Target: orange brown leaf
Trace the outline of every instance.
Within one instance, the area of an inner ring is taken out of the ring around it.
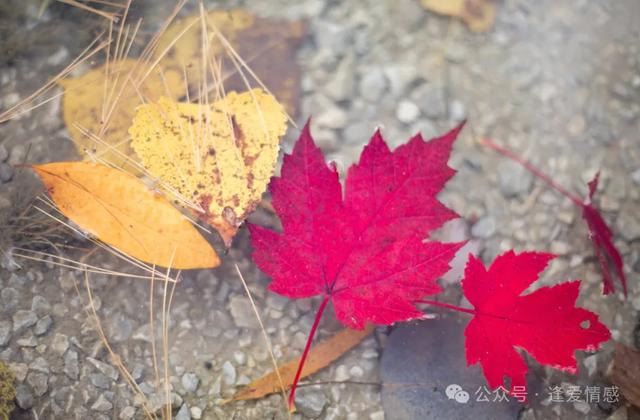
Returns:
[[[150,264],[178,269],[208,268],[220,265],[220,260],[210,245],[187,219],[163,197],[149,189],[137,178],[127,173],[101,164],[86,162],[57,162],[32,167],[42,180],[59,211],[83,229],[96,237],[103,242],[130,256]]]

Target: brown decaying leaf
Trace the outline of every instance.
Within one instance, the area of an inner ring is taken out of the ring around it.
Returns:
[[[472,31],[477,32],[483,32],[489,30],[492,26],[495,20],[496,14],[496,5],[495,0],[421,0],[422,5],[426,9],[439,14],[458,18],[465,22]]]
[[[640,408],[640,352],[620,343],[616,343],[612,368],[610,375],[612,382],[619,387],[622,395],[633,405]]]
[[[370,335],[374,328],[373,324],[367,324],[363,330],[356,330],[347,328],[342,330],[329,339],[322,342],[314,346],[309,354],[300,378],[306,377],[324,368],[360,343],[365,338]],[[254,381],[234,394],[230,399],[224,401],[225,404],[231,402],[242,400],[250,400],[260,398],[267,395],[281,391],[280,387],[280,383],[275,372],[272,372]],[[279,366],[279,370],[283,383],[288,390],[293,382],[298,365],[298,360],[296,359]]]
[[[215,35],[216,30],[223,35],[236,52],[260,79],[266,87],[285,107],[289,114],[294,115],[297,108],[300,80],[300,71],[296,59],[296,51],[306,31],[306,24],[301,21],[277,21],[256,17],[241,8],[229,11],[210,11],[206,16],[208,24],[208,57],[226,57],[222,62],[222,81],[226,91],[244,91],[248,89],[246,82],[234,64],[230,53],[226,52],[223,44]],[[202,85],[202,26],[193,22],[200,19],[199,14],[175,21],[159,39],[156,51],[158,55],[166,53],[160,62],[163,68],[186,73],[188,84],[194,97]],[[190,25],[192,26],[176,41],[176,37]]]
[[[219,258],[210,245],[187,219],[163,197],[149,189],[137,178],[125,172],[99,164],[87,162],[59,162],[32,166],[33,170],[39,175],[60,212],[88,232],[107,244],[130,256],[150,264],[177,269],[210,268],[220,264]]]
[[[222,99],[210,105],[203,104],[175,103],[165,98],[140,107],[130,129],[133,148],[146,169],[153,175],[178,192],[196,206],[194,213],[218,231],[228,247],[242,221],[256,206],[267,186],[277,160],[279,140],[286,130],[286,116],[282,107],[273,97],[258,89],[239,94],[232,92]]]
[[[147,78],[141,81],[148,69],[140,65],[134,59],[123,59],[96,67],[80,77],[60,80],[59,84],[64,88],[63,105],[63,117],[68,131],[79,153],[86,156],[87,151],[96,158],[106,161],[113,165],[124,168],[133,173],[139,173],[138,169],[127,160],[133,157],[129,139],[128,130],[134,117],[136,107],[150,100],[156,100],[162,96],[177,98],[184,94],[184,86],[181,74],[171,70],[151,72]]]

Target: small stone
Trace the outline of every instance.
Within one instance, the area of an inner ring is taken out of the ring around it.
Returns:
[[[11,337],[12,325],[10,321],[0,321],[0,347],[6,346],[10,341]]]
[[[27,375],[26,380],[33,390],[36,396],[40,397],[46,393],[48,389],[48,375],[42,373],[32,372]]]
[[[350,379],[347,366],[343,365],[339,365],[336,370],[335,374],[335,378],[334,378],[336,382],[342,382],[346,381]]]
[[[86,360],[90,363],[103,374],[115,381],[119,378],[119,373],[117,369],[111,365],[96,359],[89,357]]]
[[[193,419],[198,420],[202,418],[202,409],[201,409],[198,407],[192,407],[190,410],[191,416]]]
[[[563,241],[555,241],[551,243],[550,249],[551,253],[558,255],[566,255],[570,252],[571,248],[571,246],[567,243]]]
[[[237,376],[235,368],[229,361],[225,361],[222,366],[222,374],[223,382],[227,385],[234,385],[236,381]]]
[[[8,310],[12,309],[16,307],[18,303],[19,294],[17,290],[11,287],[6,287],[0,291],[0,299],[2,302],[2,308],[0,309]]]
[[[229,301],[229,308],[232,317],[236,326],[242,328],[250,328],[255,326],[255,320],[253,316],[253,311],[251,306],[248,300],[244,297],[236,296],[232,296]]]
[[[483,217],[477,222],[472,226],[471,231],[472,236],[479,238],[486,239],[490,237],[495,233],[496,229],[496,225],[494,219],[490,217]]]
[[[593,376],[596,371],[597,367],[597,355],[591,355],[584,358],[583,363],[587,370],[589,377]]]
[[[15,332],[17,332],[32,326],[36,324],[38,318],[35,312],[28,310],[18,310],[13,316],[13,327]]]
[[[349,371],[350,376],[353,377],[359,378],[363,376],[364,374],[364,373],[363,369],[359,366],[353,366]]]
[[[576,401],[578,402],[574,402],[573,407],[574,405],[574,409],[585,415],[588,414],[591,409],[590,404],[585,401]]]
[[[16,341],[17,345],[21,347],[36,347],[38,343],[37,342],[36,338],[33,336],[29,336],[25,338],[21,338]]]
[[[318,418],[322,413],[327,403],[326,397],[322,391],[310,389],[299,389],[295,396],[295,405],[297,410],[306,417],[313,418]]]
[[[36,371],[42,373],[49,374],[50,371],[48,362],[42,357],[37,357],[29,366],[30,370]]]
[[[235,350],[233,356],[235,361],[238,365],[244,365],[246,362],[246,355],[244,352],[237,350],[236,352]]]
[[[191,418],[190,412],[188,406],[184,403],[174,418],[176,420],[190,420]]]
[[[35,295],[32,300],[31,310],[35,311],[40,317],[50,312],[51,306],[43,296]]]
[[[636,169],[631,175],[631,177],[634,183],[639,184],[640,184],[640,169]]]
[[[391,91],[395,97],[400,97],[405,94],[408,88],[417,78],[417,71],[415,66],[408,65],[394,64],[384,68],[384,73],[390,85]]]
[[[369,417],[370,419],[371,420],[385,420],[385,415],[384,411],[378,411],[371,413]]]
[[[60,47],[52,55],[48,57],[47,62],[49,65],[54,66],[59,66],[66,62],[68,58],[69,54],[69,51],[64,47]]]
[[[8,159],[9,155],[9,154],[6,148],[3,144],[0,144],[0,162],[4,162]]]
[[[96,387],[102,389],[109,389],[111,385],[111,381],[108,376],[105,375],[101,373],[94,373],[89,375],[88,375],[90,382]]]
[[[57,333],[54,337],[51,344],[51,348],[56,354],[63,355],[69,347],[69,341],[68,336],[63,334]]]
[[[640,217],[636,214],[629,212],[625,212],[620,214],[617,219],[616,222],[621,237],[630,242],[640,238]]]
[[[510,198],[514,197],[520,194],[525,194],[529,192],[533,184],[533,175],[526,170],[519,163],[509,160],[504,160],[497,166],[498,180],[499,186],[502,193],[505,197]]]
[[[11,363],[9,364],[8,365],[9,369],[11,370],[17,382],[23,382],[26,378],[29,368],[27,364],[25,363]]]
[[[467,118],[467,111],[465,105],[461,101],[457,100],[453,100],[449,105],[449,117],[452,121],[457,122],[461,122]]]
[[[35,401],[33,393],[30,387],[26,384],[19,384],[16,388],[16,401],[19,407],[23,409],[23,410],[27,410],[33,407]]]
[[[131,406],[127,406],[121,411],[119,417],[117,417],[121,420],[130,420],[134,418],[136,410],[135,407]]]
[[[78,353],[70,349],[66,354],[64,358],[64,372],[69,378],[73,380],[77,380],[79,375],[79,368]]]
[[[353,54],[348,54],[341,60],[331,78],[325,85],[323,91],[332,99],[338,102],[345,101],[351,99],[353,95],[354,85],[354,66],[355,62]]]
[[[96,411],[105,412],[109,411],[113,408],[113,404],[101,393],[98,398],[91,407],[92,410]]]
[[[387,88],[387,80],[384,74],[380,68],[374,67],[367,70],[362,76],[359,83],[359,91],[361,97],[370,102],[378,102],[385,92]]]
[[[38,321],[34,329],[34,333],[39,336],[46,334],[51,326],[53,321],[52,320],[51,316],[47,315],[39,320]]]
[[[328,128],[333,129],[339,129],[343,128],[346,124],[347,120],[347,115],[344,110],[338,107],[332,107],[327,109],[323,112],[316,118],[314,122],[320,127]]]
[[[414,103],[410,101],[404,100],[400,102],[396,110],[396,116],[400,122],[404,123],[409,124],[417,120],[420,115],[420,110],[418,106]]]
[[[444,88],[430,84],[424,84],[415,89],[411,96],[422,111],[422,114],[429,118],[440,118],[445,117],[447,110],[446,94]]]
[[[27,150],[25,146],[21,144],[18,144],[11,149],[9,158],[8,160],[9,164],[14,165],[19,164],[23,164],[26,157]]]
[[[199,377],[194,373],[186,373],[182,376],[181,380],[183,388],[188,392],[195,392],[197,389],[199,385],[200,381]]]

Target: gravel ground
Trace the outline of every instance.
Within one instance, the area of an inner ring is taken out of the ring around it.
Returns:
[[[640,309],[640,213],[637,206],[640,199],[640,30],[637,24],[640,8],[638,1],[596,2],[581,0],[500,0],[496,25],[486,34],[471,34],[463,24],[427,13],[416,0],[369,0],[346,2],[316,0],[262,1],[220,1],[225,6],[243,6],[261,16],[290,19],[309,18],[309,35],[298,53],[303,72],[300,123],[313,114],[313,133],[323,149],[343,172],[357,157],[374,129],[380,125],[389,144],[398,145],[420,130],[426,138],[441,133],[467,117],[468,125],[455,147],[451,163],[459,172],[440,197],[463,217],[442,234],[469,238],[486,263],[505,250],[546,250],[560,255],[543,277],[542,285],[575,278],[584,279],[580,302],[599,314],[618,342],[639,346],[640,337],[633,335]],[[218,405],[219,400],[270,369],[270,360],[233,264],[238,264],[253,291],[278,357],[293,357],[300,354],[318,302],[312,300],[289,301],[266,291],[268,280],[247,257],[248,237],[241,231],[220,269],[188,273],[175,292],[171,315],[170,355],[172,398],[178,419],[242,419],[285,418],[280,395],[253,402]],[[141,416],[140,404],[110,362],[73,284],[84,281],[81,274],[49,265],[23,263],[20,270],[5,259],[0,270],[0,357],[17,374],[18,409],[14,418],[132,419]],[[9,215],[38,190],[33,175],[11,165],[76,158],[61,117],[59,99],[0,126],[0,213]],[[475,137],[487,135],[533,161],[567,189],[586,194],[586,183],[599,169],[603,173],[598,203],[615,231],[629,280],[629,296],[601,296],[601,275],[578,210],[572,204],[510,162],[473,142]],[[154,390],[148,315],[149,285],[145,282],[92,276],[97,309],[111,343],[155,407],[163,400]],[[78,18],[58,18],[47,11],[44,22],[35,21],[36,7],[29,9],[23,27],[31,31],[54,27],[56,36],[45,52],[32,46],[14,59],[0,64],[0,110],[12,106],[62,68],[84,46],[74,34],[79,30]],[[400,418],[398,412],[384,412],[378,386],[337,384],[302,388],[297,398],[298,418],[382,420]],[[388,339],[386,330],[379,330],[356,350],[313,377],[314,381],[379,382],[379,358]],[[552,404],[540,397],[516,414],[522,419],[628,418],[616,405]],[[613,351],[611,343],[594,356],[580,358],[582,372],[577,378],[539,367],[540,387],[601,384]],[[340,327],[329,312],[321,325],[319,338],[329,336]],[[447,299],[459,304],[461,297],[455,278],[445,280]],[[126,270],[119,261],[100,256],[99,265]],[[284,148],[289,151],[296,133],[291,132]],[[160,303],[163,291],[159,284],[153,294]],[[144,10],[154,20],[159,8]]]

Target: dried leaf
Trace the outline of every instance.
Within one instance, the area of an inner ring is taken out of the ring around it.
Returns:
[[[147,188],[139,179],[125,172],[102,165],[88,162],[57,162],[32,167],[46,186],[51,197],[62,213],[86,231],[122,252],[150,264],[179,269],[204,268],[214,267],[220,264],[220,260],[209,244],[189,221],[163,197]]]
[[[239,225],[260,200],[272,173],[277,159],[279,138],[286,131],[286,116],[280,104],[271,96],[259,89],[239,94],[232,92],[223,99],[210,105],[175,103],[166,98],[140,107],[130,129],[133,147],[146,169],[200,208],[198,215],[219,232],[228,246]]]
[[[225,56],[225,48],[215,35],[215,29],[219,31],[276,98],[285,105],[288,113],[295,114],[299,92],[300,72],[296,59],[296,51],[306,31],[306,26],[302,21],[286,22],[274,21],[256,17],[241,8],[229,11],[211,11],[206,16],[208,25],[207,30],[209,37],[209,57]],[[195,94],[202,83],[202,28],[200,22],[194,22],[201,19],[200,15],[195,15],[177,21],[159,38],[156,50],[157,55],[166,54],[161,60],[162,66],[180,72],[186,71],[188,84]],[[246,91],[248,87],[231,60],[222,60],[223,85],[226,91]]]
[[[632,348],[620,343],[616,343],[615,347],[614,358],[610,375],[613,383],[620,388],[622,395],[633,405],[640,408],[640,352]]]
[[[365,338],[374,330],[374,326],[369,324],[362,330],[344,329],[329,339],[320,343],[313,347],[309,353],[308,358],[301,375],[302,379],[324,368],[360,343]],[[226,403],[242,400],[248,400],[260,398],[267,395],[281,391],[279,379],[274,371],[254,381],[234,394]],[[293,382],[298,364],[298,360],[295,359],[278,367],[283,383],[288,390]]]
[[[495,20],[496,12],[496,5],[495,0],[421,0],[422,5],[426,9],[439,14],[458,18],[465,22],[472,31],[477,32],[483,32],[489,30],[492,26]]]
[[[140,172],[128,162],[127,157],[133,156],[127,131],[135,114],[136,107],[142,104],[143,100],[157,100],[160,96],[181,97],[185,90],[180,74],[173,71],[152,71],[143,83],[139,83],[148,70],[131,59],[125,59],[96,67],[78,78],[64,79],[59,82],[64,89],[63,104],[63,117],[70,135],[78,151],[83,155],[88,151],[116,166],[122,167],[134,173]],[[98,137],[103,142],[98,142],[83,133],[80,128],[87,130]]]

